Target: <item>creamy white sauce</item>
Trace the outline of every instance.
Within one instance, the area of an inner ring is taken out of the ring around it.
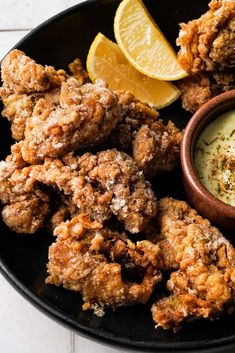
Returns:
[[[235,109],[222,115],[210,123],[205,129],[198,139],[196,146],[194,160],[195,166],[199,177],[203,185],[216,197],[222,201],[232,206],[235,206]]]

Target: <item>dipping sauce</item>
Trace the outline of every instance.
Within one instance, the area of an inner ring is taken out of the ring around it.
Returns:
[[[235,206],[235,109],[222,115],[210,123],[201,134],[197,142],[195,151],[194,162],[199,177],[202,183],[210,193],[212,193],[215,197],[232,206]]]

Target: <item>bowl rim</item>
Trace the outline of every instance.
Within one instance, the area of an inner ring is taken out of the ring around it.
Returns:
[[[154,347],[151,342],[140,341],[136,343],[130,339],[116,337],[111,334],[103,332],[101,333],[94,332],[94,329],[91,329],[79,323],[75,325],[72,319],[55,308],[50,304],[41,298],[20,281],[8,267],[4,260],[0,256],[0,272],[13,288],[27,300],[36,308],[61,325],[88,339],[124,350],[130,350],[141,352],[152,352],[165,353],[169,352],[182,353],[182,350],[190,352],[189,351],[197,353],[199,349],[201,353],[210,353],[213,349],[213,353],[221,353],[221,348],[226,349],[235,348],[235,333],[226,337],[221,338],[217,338],[211,341],[205,340],[200,341],[178,342],[154,342]],[[11,50],[16,49],[28,39],[32,35],[45,28],[62,19],[79,8],[88,7],[94,3],[98,3],[100,0],[84,0],[84,1],[60,12],[43,22],[32,30],[13,46],[2,59],[0,63]],[[105,2],[110,0],[101,0]]]
[[[181,147],[181,164],[186,178],[195,192],[213,207],[217,209],[222,213],[231,218],[235,218],[235,207],[225,203],[217,198],[210,192],[206,188],[202,183],[199,178],[195,167],[194,162],[192,157],[194,152],[192,144],[194,138],[194,134],[201,122],[206,120],[206,124],[201,130],[198,134],[200,134],[203,130],[209,123],[217,118],[216,113],[217,108],[227,103],[234,101],[234,110],[235,108],[235,89],[230,91],[223,93],[211,99],[196,111],[196,112],[192,117],[186,127],[183,136]],[[210,118],[214,113],[214,117],[207,122],[208,116]]]

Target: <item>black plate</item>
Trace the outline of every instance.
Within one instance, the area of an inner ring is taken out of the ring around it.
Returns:
[[[225,347],[235,347],[235,322],[234,317],[225,317],[215,322],[201,321],[185,324],[181,331],[176,334],[160,329],[155,330],[150,311],[150,306],[135,306],[128,308],[121,308],[113,312],[109,309],[103,318],[98,318],[88,311],[84,312],[81,308],[82,302],[80,295],[54,286],[45,285],[47,255],[48,247],[53,240],[52,236],[43,231],[31,237],[17,235],[11,232],[1,221],[0,226],[1,236],[0,257],[1,261],[0,266],[2,272],[9,281],[28,299],[39,308],[61,323],[68,326],[79,333],[114,345],[138,349],[142,351],[147,350],[160,352],[189,350],[204,351]],[[16,47],[24,51],[40,63],[53,65],[57,68],[64,68],[77,56],[81,57],[84,63],[90,45],[96,34],[100,31],[113,40],[113,20],[119,1],[113,0],[99,0],[86,2],[61,13],[43,24],[26,36]],[[209,1],[203,0],[192,1],[186,0],[158,0],[146,0],[146,5],[164,33],[174,46],[179,27],[177,23],[197,17],[206,10]],[[184,198],[181,182],[181,172],[179,170],[165,178],[156,182],[156,192],[158,196],[169,195],[180,198]],[[173,119],[181,128],[185,125],[189,116],[180,107],[179,102],[162,111],[163,116]],[[9,124],[2,118],[0,123],[1,159],[8,155],[11,142]]]

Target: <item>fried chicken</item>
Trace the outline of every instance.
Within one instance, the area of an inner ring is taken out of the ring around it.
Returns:
[[[181,131],[177,128],[173,122],[169,121],[166,127],[160,119],[150,125],[143,125],[136,134],[135,138],[133,142],[133,157],[140,169],[143,170],[144,174],[151,177],[155,176],[161,173],[173,170],[179,161],[180,143],[181,143],[182,135]]]
[[[127,153],[132,151],[132,144],[136,133],[142,125],[149,125],[157,120],[160,114],[155,110],[146,104],[139,102],[130,91],[115,91],[119,99],[119,104],[121,108],[121,113],[122,117],[108,138],[108,145],[116,148]]]
[[[5,160],[0,162],[0,199],[4,207],[3,206],[2,216],[5,223],[15,232],[29,234],[33,233],[42,226],[45,219],[49,212],[49,196],[41,188],[30,175],[33,166],[27,166],[22,158],[20,148],[20,144],[16,144],[12,146],[12,153]]]
[[[161,280],[161,274],[156,268],[158,250],[158,246],[145,241],[139,242],[135,246],[127,237],[124,233],[120,234],[105,228],[99,223],[95,221],[91,222],[88,217],[81,214],[71,220],[61,224],[55,229],[54,233],[57,237],[56,242],[51,245],[49,249],[49,259],[48,268],[49,276],[46,281],[48,284],[62,285],[66,288],[74,291],[78,291],[82,294],[84,302],[83,310],[92,309],[99,316],[104,315],[104,306],[109,306],[113,308],[120,306],[147,302],[154,288],[155,284]]]
[[[31,176],[40,182],[58,188],[71,198],[72,202],[77,206],[80,211],[88,215],[93,219],[102,222],[111,218],[112,214],[116,216],[118,220],[124,223],[125,229],[132,233],[137,233],[143,230],[147,226],[150,219],[155,216],[157,211],[156,204],[156,199],[149,183],[145,179],[143,173],[138,168],[132,158],[122,152],[113,149],[97,153],[95,156],[87,152],[78,159],[80,160],[75,159],[75,165],[74,170],[60,160],[46,159],[44,164],[35,166],[32,171]]]
[[[20,50],[15,49],[10,51],[7,56],[3,59],[1,67],[1,72],[3,84],[4,89],[16,94],[21,94],[25,93],[30,94],[36,92],[41,92],[47,90],[52,87],[56,87],[61,85],[61,83],[65,81],[67,77],[67,75],[64,70],[60,70],[56,71],[52,66],[43,67],[42,65],[38,64],[32,59],[27,56]]]
[[[0,90],[0,95],[4,105],[2,115],[11,121],[12,137],[18,141],[23,139],[22,152],[23,158],[29,163],[41,163],[46,157],[60,158],[67,152],[98,144],[101,150],[104,143],[109,147],[114,147],[122,151],[130,153],[148,177],[173,169],[179,158],[179,151],[180,133],[171,121],[166,128],[158,118],[159,113],[146,104],[139,102],[131,92],[118,91],[113,93],[101,82],[87,84],[88,76],[78,59],[69,65],[73,76],[69,77],[63,70],[56,71],[53,67],[44,67],[28,57],[22,51],[14,50],[4,58],[2,65],[2,72],[3,86]],[[149,155],[142,148],[142,137],[146,128],[151,136],[151,143],[148,138]],[[24,74],[30,70],[35,74],[31,76]],[[169,151],[169,157],[165,156]]]
[[[29,95],[25,94],[11,94],[8,96],[2,98],[4,106],[4,108],[2,112],[2,116],[8,119],[11,123],[12,138],[18,141],[24,139],[25,135],[26,123],[32,116],[36,105],[35,113],[40,107],[42,110],[42,101],[47,111],[51,111],[55,108],[58,103],[59,99],[59,93],[58,89],[54,89],[46,93],[34,93]],[[38,103],[39,99],[41,101]]]
[[[156,199],[150,185],[145,179],[143,173],[138,168],[132,158],[122,152],[111,150],[100,152],[95,155],[87,153],[80,157],[74,156],[70,153],[64,156],[62,160],[56,159],[46,159],[42,165],[29,165],[22,159],[21,150],[23,141],[12,146],[12,153],[6,160],[1,162],[0,175],[0,199],[5,206],[3,212],[3,218],[10,228],[20,233],[33,233],[42,226],[45,218],[49,213],[49,197],[43,189],[43,185],[51,186],[63,193],[62,202],[50,222],[52,230],[61,222],[76,215],[80,212],[84,212],[100,222],[110,219],[114,215],[123,223],[126,229],[132,233],[137,233],[141,231],[147,226],[150,219],[156,215]],[[18,212],[22,206],[21,214]],[[27,223],[24,217],[28,217]],[[12,163],[12,159],[17,162]],[[29,207],[34,205],[38,207]]]
[[[235,250],[231,244],[222,235],[217,228],[213,227],[208,220],[204,219],[200,216],[184,202],[169,198],[165,198],[159,201],[158,225],[158,231],[163,242],[158,244],[162,252],[170,252],[170,258],[173,259],[172,264],[168,263],[168,267],[177,268],[176,272],[172,272],[170,278],[167,283],[167,288],[171,293],[169,297],[165,297],[157,301],[152,307],[152,311],[153,319],[157,325],[167,329],[172,328],[177,331],[184,320],[191,318],[215,318],[220,315],[225,306],[235,300]]]
[[[235,2],[226,0],[220,1],[212,0],[209,5],[210,9],[198,19],[181,24],[181,30],[177,42],[180,47],[178,58],[181,65],[191,76],[179,81],[178,87],[183,91],[181,96],[183,108],[193,113],[211,98],[221,93],[235,88],[235,54],[234,50],[235,44]]]
[[[209,72],[203,72],[199,74],[191,76],[179,81],[178,86],[182,92],[181,96],[182,104],[183,108],[193,113],[197,111],[200,107],[210,99],[221,93],[234,89],[235,89],[235,70],[225,71],[226,72],[220,71],[211,73]]]
[[[4,59],[2,62],[1,69],[3,85],[0,89],[0,98],[3,100],[4,108],[2,112],[2,116],[8,119],[12,124],[11,129],[13,138],[18,141],[24,139],[25,133],[26,121],[32,117],[35,105],[40,98],[44,98],[46,103],[46,107],[59,102],[58,91],[62,83],[66,81],[69,77],[64,70],[60,70],[56,71],[54,67],[50,66],[43,67],[27,56],[22,51],[16,50],[12,50]],[[75,59],[69,66],[73,75],[80,84],[85,84],[88,80],[88,75],[82,67],[80,59]]]
[[[101,141],[108,135],[115,126],[120,118],[120,114],[117,96],[108,89],[102,80],[93,85],[89,83],[81,86],[75,78],[71,78],[62,84],[60,93],[59,104],[55,109],[47,111],[47,105],[44,103],[44,109],[37,111],[37,103],[31,119],[27,120],[25,135],[22,147],[22,154],[24,159],[30,163],[36,163],[42,161],[49,156],[55,158],[61,156],[67,152],[90,146]]]
[[[122,119],[113,130],[108,138],[108,145],[111,145],[120,150],[131,154],[139,167],[144,173],[146,177],[153,177],[163,172],[172,171],[179,161],[179,151],[182,134],[173,122],[169,121],[166,127],[159,118],[159,113],[146,104],[140,102],[135,98],[131,92],[118,91],[117,93],[119,97],[119,102],[122,112]]]
[[[190,21],[186,24],[182,22],[177,44],[181,47],[178,56],[179,62],[186,71],[191,74],[196,74],[205,70],[208,71],[227,70],[229,68],[235,67],[235,54],[234,50],[235,40],[235,1],[220,0],[222,1],[212,0],[209,5],[209,10],[198,19]]]

